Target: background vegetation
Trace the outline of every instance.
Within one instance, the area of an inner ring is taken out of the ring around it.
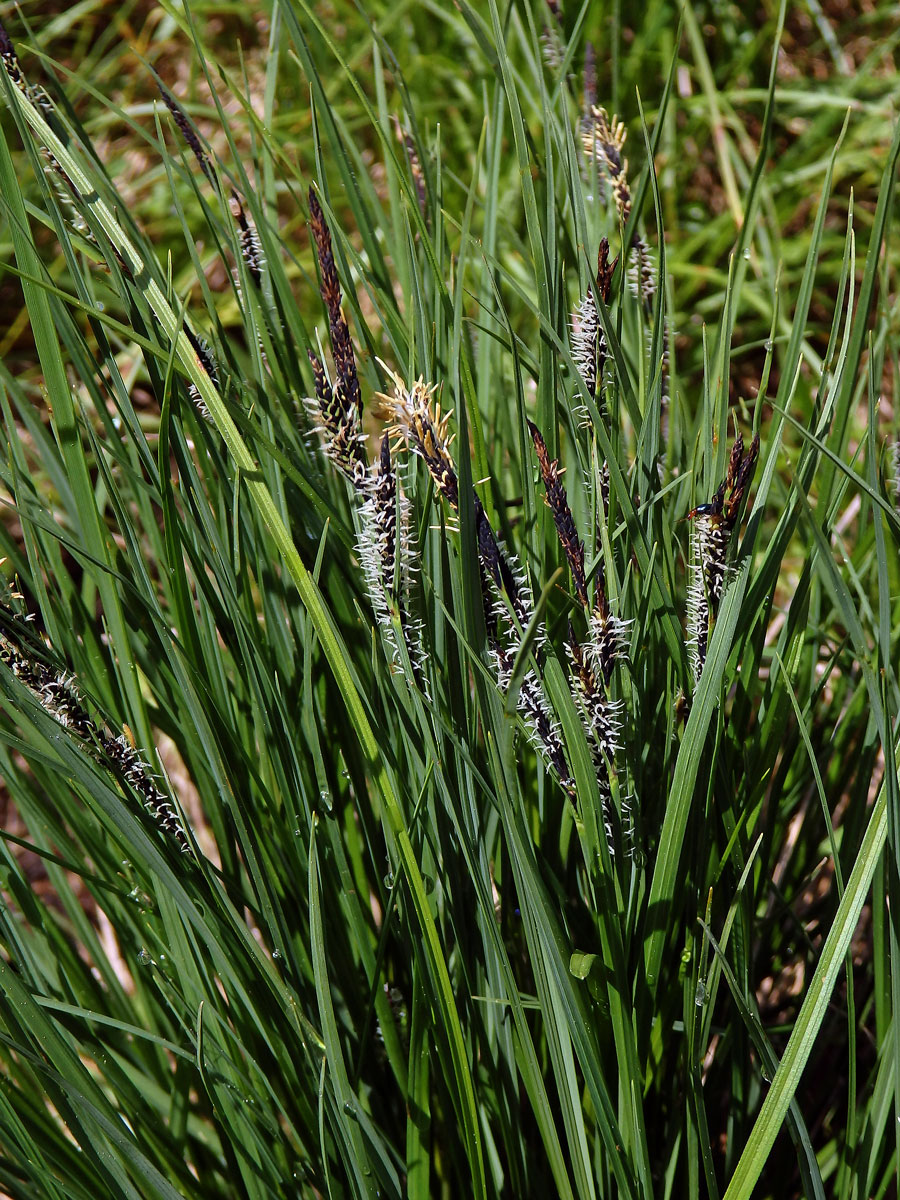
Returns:
[[[897,433],[897,20],[890,4],[684,4],[421,3],[102,4],[0,6],[5,30],[0,188],[0,401],[4,426],[2,551],[9,590],[0,613],[3,819],[0,925],[0,1187],[13,1197],[530,1196],[896,1196],[900,1078],[898,894],[898,517],[893,479]],[[399,570],[364,571],[368,487],[322,453],[310,348],[341,383],[341,320],[328,309],[328,254],[309,237],[311,186],[328,226],[361,388],[367,458],[376,459],[393,378],[439,388],[459,501],[397,434],[391,453],[411,520],[393,525],[415,568],[407,594]],[[527,419],[560,461],[594,611],[600,586],[625,643],[595,701],[621,728],[601,749],[567,658],[568,627],[587,646],[592,634],[545,495]],[[696,558],[737,430],[761,449],[727,548],[729,571],[698,684],[686,627]],[[588,42],[598,104],[625,121],[631,212],[613,204],[609,162],[582,147]],[[571,313],[591,296],[608,352],[596,397],[573,356]],[[521,564],[535,603],[501,585],[484,608],[485,520]],[[529,689],[545,703],[563,758],[552,765],[529,736]],[[658,285],[642,304],[623,267],[636,234],[649,249]],[[594,271],[602,235],[622,257],[605,304]]]

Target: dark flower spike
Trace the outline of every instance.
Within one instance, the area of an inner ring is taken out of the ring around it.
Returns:
[[[753,439],[746,455],[742,454],[734,469],[732,478],[727,481],[729,494],[724,506],[724,516],[730,532],[736,523],[747,485],[752,477],[760,446],[758,433]],[[734,450],[731,457],[734,461]]]
[[[583,109],[585,115],[583,121],[583,127],[587,130],[592,122],[591,114],[597,99],[597,87],[595,50],[592,42],[588,41],[585,45],[584,70]]]
[[[24,94],[29,90],[16,53],[11,40],[4,26],[0,22],[0,58],[7,75],[14,86]]]
[[[312,368],[316,401],[320,409],[327,408],[332,404],[333,392],[323,364],[315,352],[309,347],[307,354]]]
[[[629,255],[628,278],[629,286],[633,294],[641,301],[645,314],[649,318],[652,313],[653,301],[657,286],[656,267],[647,244],[639,234],[635,234]]]
[[[364,486],[368,467],[361,424],[362,400],[353,348],[348,328],[341,309],[341,292],[333,252],[331,235],[320,204],[314,190],[309,190],[310,226],[320,268],[320,290],[328,315],[330,336],[336,377],[333,384],[324,387],[324,371],[310,351],[310,360],[313,368],[327,453],[344,473],[359,487]]]
[[[378,462],[375,464],[372,491],[373,506],[376,514],[375,518],[378,529],[381,555],[381,574],[387,590],[393,590],[395,582],[395,570],[397,562],[397,482],[391,459],[389,433],[383,436]]]
[[[522,679],[517,699],[517,709],[522,717],[534,746],[552,768],[570,797],[575,799],[575,787],[558,727],[552,716],[539,678],[535,671],[528,671]],[[498,686],[503,693],[508,692],[515,662],[518,646],[502,646],[495,637],[490,644],[491,657],[494,667]]]
[[[545,0],[551,21],[550,25],[545,25],[540,36],[544,59],[550,69],[555,71],[560,65],[563,58],[563,49],[561,39],[563,28],[562,5],[561,0]]]
[[[730,454],[729,459],[724,487],[731,491],[736,485],[741,464],[744,458],[743,447],[743,438],[741,433],[738,429]]]
[[[595,104],[590,108],[590,117],[582,123],[582,143],[585,154],[602,168],[608,177],[619,221],[623,227],[627,226],[632,206],[632,199],[627,177],[628,162],[623,153],[626,136],[624,124],[614,116],[611,121],[605,109]],[[641,303],[646,314],[650,316],[657,285],[656,269],[649,247],[636,230],[629,248],[629,285]],[[668,335],[664,329],[662,351],[662,376],[663,396],[667,395],[668,361]]]
[[[705,664],[708,646],[710,622],[710,605],[707,589],[707,565],[718,552],[718,545],[712,546],[706,536],[705,526],[699,521],[694,527],[691,548],[691,576],[687,593],[687,615],[688,647],[695,684],[699,682]]]
[[[322,298],[328,313],[332,351],[337,376],[348,405],[356,408],[358,420],[361,416],[362,402],[354,352],[348,328],[341,309],[341,291],[333,251],[331,235],[315,191],[310,188],[309,197],[310,223],[320,268]]]
[[[183,110],[174,97],[165,87],[157,76],[157,85],[163,100],[172,115],[174,121],[188,146],[191,150],[201,170],[217,191],[218,185],[209,157],[203,147],[195,130]]]
[[[568,764],[559,730],[551,715],[542,687],[536,673],[532,671],[527,673],[522,682],[517,703],[532,732],[536,746],[549,763],[557,775],[562,786],[574,800],[575,794],[575,784]]]
[[[178,845],[183,854],[190,851],[190,844],[181,819],[168,797],[158,786],[152,775],[151,770],[125,732],[116,738],[104,733],[101,743],[106,757],[124,780],[139,795],[146,810],[166,835],[170,836]]]
[[[585,154],[595,160],[608,176],[620,222],[626,226],[631,208],[631,195],[627,180],[627,160],[622,153],[626,137],[625,124],[614,116],[611,121],[604,107],[593,104],[590,110],[590,119],[582,133],[582,142]]]
[[[732,532],[735,527],[746,489],[752,476],[759,450],[759,436],[755,435],[748,451],[744,453],[742,436],[738,431],[730,456],[726,476],[709,503],[698,506],[688,514],[693,523],[691,582],[688,591],[688,629],[694,680],[699,681],[706,659],[711,624],[718,612],[728,569],[727,554]]]
[[[584,648],[594,667],[599,673],[605,685],[609,683],[617,663],[628,657],[628,644],[631,621],[622,619],[613,613],[606,590],[606,575],[601,525],[607,522],[609,510],[609,474],[608,463],[604,462],[598,473],[599,488],[602,510],[598,515],[596,550],[597,554],[597,563],[594,575],[594,604],[588,619],[589,636]]]
[[[546,494],[546,502],[552,513],[558,536],[570,567],[577,599],[585,609],[589,604],[585,571],[585,553],[583,541],[579,538],[564,487],[561,481],[558,460],[551,461],[545,442],[537,426],[529,420],[527,424],[533,441]]]
[[[485,624],[488,644],[492,647],[499,646],[499,616],[494,603],[494,594],[492,590],[492,582],[488,576],[483,563],[479,556],[478,565]]]
[[[379,395],[379,413],[391,422],[389,433],[402,439],[426,464],[437,491],[455,513],[459,513],[459,481],[449,450],[447,431],[450,414],[441,414],[440,407],[434,400],[435,386],[426,385],[421,377],[409,387],[385,364],[381,364],[393,382],[393,393]],[[501,549],[480,500],[473,492],[473,500],[485,620],[490,652],[499,688],[507,692],[522,634],[516,629],[511,644],[501,642],[501,620],[509,621],[509,611],[493,602],[497,591],[504,593],[519,625],[523,631],[531,619],[531,599],[529,591]],[[532,669],[523,678],[517,699],[517,707],[537,748],[558,776],[564,788],[574,796],[574,786],[560,735],[549,709],[538,674]],[[543,634],[538,630],[535,644],[540,648]]]
[[[309,195],[310,224],[319,264],[321,277],[320,288],[322,298],[328,312],[330,322],[337,323],[342,319],[341,310],[341,291],[334,258],[331,235],[315,191],[311,187]]]
[[[607,175],[620,224],[625,228],[631,215],[632,199],[627,177],[628,161],[623,152],[627,134],[624,123],[614,116],[611,121],[604,107],[592,105],[591,118],[582,133],[583,148],[588,157],[593,158]],[[656,275],[649,248],[636,231],[630,247],[631,254],[629,281],[635,293],[641,301],[646,311],[650,311],[656,287]]]
[[[64,216],[71,228],[79,235],[96,247],[97,242],[81,210],[82,198],[77,188],[55,157],[47,148],[42,146],[41,153],[45,160],[44,173],[50,182]],[[113,249],[118,260],[122,263],[121,256]]]
[[[748,451],[744,454],[742,434],[738,431],[730,455],[726,476],[709,503],[698,506],[688,514],[688,518],[704,517],[722,524],[728,533],[734,528],[747,485],[752,475],[759,452],[760,443],[758,433],[754,438]]]
[[[231,189],[229,200],[229,210],[238,232],[240,252],[255,286],[260,287],[264,256],[256,228],[246,213],[242,200],[235,190]],[[157,77],[158,89],[178,128],[192,152],[201,170],[216,191],[221,189],[216,177],[209,157],[203,147],[195,130],[180,105]]]
[[[569,657],[572,664],[577,696],[580,700],[583,712],[586,718],[585,725],[590,740],[595,741],[595,747],[600,749],[609,761],[613,761],[620,748],[620,703],[609,701],[597,675],[591,653],[579,643],[570,624],[569,628],[568,649]],[[595,754],[595,762],[602,780],[606,779],[608,773],[603,759]]]
[[[415,142],[411,134],[401,123],[399,119],[395,114],[394,118],[395,130],[397,138],[403,145],[407,156],[416,192],[418,206],[423,218],[427,220],[427,197],[425,177]]]
[[[393,384],[393,393],[379,393],[376,398],[378,405],[377,413],[391,422],[390,435],[402,438],[409,448],[423,459],[439,493],[456,513],[459,508],[459,486],[455,466],[449,452],[450,439],[447,430],[451,413],[442,414],[440,404],[434,401],[435,385],[426,385],[421,376],[408,388],[396,373],[382,363]]]
[[[217,365],[205,340],[194,333],[189,327],[185,326],[184,331],[196,354],[201,367],[209,377],[218,391],[219,388],[219,374]],[[194,382],[188,382],[188,393],[190,400],[201,417],[205,420],[211,420],[208,408]]]
[[[325,453],[345,476],[361,491],[365,489],[368,469],[364,448],[358,409],[355,404],[349,403],[340,377],[332,387],[321,361],[311,348],[307,352],[313,372],[315,391],[315,402],[308,404],[319,423],[317,430],[322,436]]]
[[[598,261],[596,281],[599,294],[604,304],[608,305],[610,301],[612,281],[614,272],[619,260],[618,254],[611,262],[609,258],[609,243],[607,238],[603,237],[600,241],[598,251]]]
[[[595,300],[593,289],[589,288],[572,314],[571,325],[571,348],[573,359],[590,395],[595,397],[602,377],[607,347]],[[610,301],[612,278],[618,259],[609,262],[609,241],[604,237],[600,242],[598,253],[598,265],[596,278],[597,290],[604,304],[608,305]]]
[[[230,211],[238,229],[240,252],[255,286],[260,289],[262,282],[262,270],[264,262],[264,255],[256,227],[248,216],[238,193],[232,188],[229,203]]]
[[[598,580],[594,606],[589,619],[590,640],[587,644],[587,649],[605,684],[608,685],[617,663],[627,657],[628,634],[631,623],[613,615],[602,584]]]
[[[611,793],[609,768],[620,749],[620,702],[609,702],[598,679],[591,655],[579,643],[570,624],[567,649],[570,661],[573,690],[591,750],[600,796],[610,855],[615,853],[610,816]]]
[[[34,105],[41,110],[46,120],[54,127],[54,131],[61,135],[60,129],[54,118],[54,106],[46,91],[39,85],[28,85],[12,42],[4,26],[0,22],[0,61],[11,83]],[[41,151],[52,159],[49,150],[42,146]],[[67,140],[63,135],[63,141]]]
[[[360,511],[360,530],[358,546],[369,594],[377,620],[391,649],[395,666],[402,670],[404,661],[397,643],[393,615],[397,614],[413,673],[420,686],[424,686],[422,671],[424,656],[421,646],[420,628],[409,616],[407,604],[414,549],[410,527],[408,501],[399,488],[390,450],[390,434],[384,435],[378,460],[372,466],[369,481],[369,494]]]
[[[4,607],[3,614],[3,629],[0,633],[0,656],[14,674],[32,693],[47,713],[63,728],[70,730],[82,741],[94,760],[107,769],[112,769],[139,797],[145,809],[165,834],[173,839],[183,853],[190,851],[190,843],[180,816],[168,797],[157,784],[150,768],[124,732],[116,737],[92,718],[79,693],[74,679],[62,673],[56,674],[39,658],[32,644],[33,634],[22,626],[24,617]]]
[[[387,365],[382,364],[395,386],[392,395],[379,394],[380,412],[392,422],[390,434],[402,437],[411,450],[423,459],[439,493],[457,514],[459,510],[459,485],[454,463],[448,450],[447,427],[450,414],[441,415],[440,406],[433,402],[435,387],[426,385],[421,377],[409,389]],[[480,499],[473,493],[475,527],[479,557],[487,576],[497,589],[506,593],[512,608],[523,629],[527,626],[531,615],[530,598],[515,570],[501,549]]]

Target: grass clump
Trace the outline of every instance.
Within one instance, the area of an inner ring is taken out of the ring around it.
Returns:
[[[880,9],[849,50],[818,13],[828,83],[811,95],[783,65],[810,54],[797,13],[782,6],[758,42],[686,5],[680,25],[658,4],[626,28],[615,9],[600,54],[590,6],[488,5],[343,14],[342,37],[313,5],[262,8],[269,41],[240,63],[188,7],[147,30],[145,59],[159,71],[159,103],[136,100],[152,74],[97,28],[80,69],[66,69],[71,28],[8,26],[0,39],[6,109],[0,152],[4,281],[10,314],[1,370],[6,593],[0,609],[0,772],[5,780],[0,975],[2,1189],[25,1196],[867,1196],[888,1195],[896,1175],[896,1007],[898,512],[893,482],[898,338],[890,307],[899,256],[890,227],[900,138],[890,112],[894,45],[874,41]],[[203,108],[165,70],[173,50],[193,63],[210,102]],[[147,170],[125,179],[122,146],[139,144]]]

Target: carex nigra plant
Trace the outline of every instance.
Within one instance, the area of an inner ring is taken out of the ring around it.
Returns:
[[[898,521],[893,462],[896,334],[888,306],[898,258],[888,234],[899,136],[867,100],[843,129],[824,105],[810,162],[787,139],[810,104],[777,79],[784,10],[772,19],[772,62],[756,63],[755,123],[732,142],[694,7],[666,34],[664,70],[641,65],[665,15],[635,17],[634,51],[621,60],[598,41],[593,12],[540,2],[398,11],[381,27],[346,5],[341,27],[304,2],[272,9],[270,51],[237,71],[213,60],[188,6],[170,18],[212,101],[201,106],[157,55],[132,68],[159,98],[131,111],[53,64],[24,26],[0,30],[4,116],[0,155],[4,270],[21,310],[4,345],[0,640],[3,902],[0,906],[0,1189],[26,1196],[618,1196],[885,1195],[894,1176],[896,822]],[[861,223],[834,192],[857,136],[880,148]],[[698,223],[694,209],[712,160],[722,176],[721,214]],[[799,175],[817,182],[803,231],[781,201]],[[103,122],[123,122],[120,138],[141,145],[146,178],[133,180]],[[437,121],[432,97],[455,79],[450,119]],[[705,156],[698,112],[717,132]]]

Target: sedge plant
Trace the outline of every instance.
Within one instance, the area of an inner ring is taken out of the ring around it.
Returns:
[[[145,60],[132,68],[157,89],[154,103],[124,109],[42,49],[41,30],[4,18],[0,182],[4,277],[22,306],[1,367],[4,591],[0,605],[0,770],[5,810],[0,945],[0,1189],[27,1197],[579,1197],[889,1196],[898,1166],[898,713],[897,328],[890,309],[899,258],[891,227],[900,133],[882,99],[884,47],[850,74],[825,16],[819,30],[840,84],[818,105],[779,78],[779,47],[794,10],[772,12],[757,90],[716,77],[698,5],[674,19],[657,3],[624,40],[619,6],[599,30],[590,5],[467,3],[376,20],[348,5],[340,38],[318,4],[261,5],[271,35],[260,90],[249,86],[254,65],[221,62],[189,6],[163,6],[165,33],[202,79],[212,103],[202,111]],[[697,222],[677,147],[710,127],[721,209]],[[146,212],[104,155],[103,112],[151,163]],[[454,79],[454,54],[467,68],[445,120],[437,119],[432,81]],[[781,194],[800,185],[812,199],[806,223],[791,234]],[[817,147],[807,161],[785,137],[785,108]],[[844,185],[863,144],[871,146],[857,200]],[[658,71],[639,76],[640,50],[662,45]],[[105,36],[94,53],[99,80],[113,51]],[[729,17],[715,35],[740,52]]]

